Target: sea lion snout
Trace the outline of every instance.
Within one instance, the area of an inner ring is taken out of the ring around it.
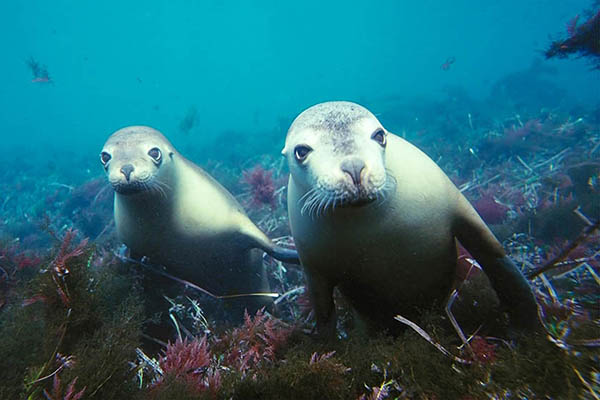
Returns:
[[[365,168],[365,162],[361,159],[357,157],[349,157],[342,161],[340,166],[342,171],[350,176],[355,186],[359,186],[361,183],[361,176]]]
[[[372,163],[367,163],[362,157],[354,156],[349,156],[342,160],[340,164],[340,168],[342,172],[342,178],[338,182],[339,188],[344,194],[340,202],[340,206],[345,207],[350,206],[354,207],[361,206],[374,202],[385,194],[389,188],[387,184],[385,174],[382,183],[378,175],[372,172],[378,168],[372,168]]]
[[[120,168],[120,172],[124,175],[128,183],[130,180],[131,173],[134,171],[134,168],[132,164],[125,164]]]

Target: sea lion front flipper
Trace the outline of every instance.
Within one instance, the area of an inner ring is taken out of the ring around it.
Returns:
[[[296,250],[284,248],[279,246],[274,245],[269,249],[262,249],[268,254],[272,257],[280,261],[293,264],[300,264],[299,256]]]
[[[501,245],[490,230],[467,200],[460,194],[458,201],[458,212],[453,225],[453,232],[462,245],[473,255],[480,265],[488,278],[500,301],[502,306],[506,308],[510,316],[511,322],[515,329],[522,331],[538,330],[543,326],[539,318],[538,307],[534,294],[527,280],[514,263],[505,253]]]
[[[250,244],[250,247],[259,248],[274,258],[280,261],[293,264],[300,264],[299,256],[296,250],[284,248],[276,245],[251,221],[244,215],[239,216],[245,220],[240,224],[241,228],[240,233],[245,236]]]
[[[336,338],[336,321],[337,323],[335,304],[333,298],[334,285],[326,278],[317,274],[312,271],[305,270],[305,273],[310,300],[315,314],[317,333],[319,339],[327,341],[332,340]]]

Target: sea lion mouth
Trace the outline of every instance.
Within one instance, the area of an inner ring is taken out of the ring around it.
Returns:
[[[144,192],[151,191],[153,187],[153,180],[154,179],[150,178],[145,180],[134,180],[127,182],[119,181],[111,182],[113,189],[116,193],[123,195],[129,195],[138,194]]]
[[[136,194],[150,190],[147,186],[140,182],[134,182],[126,183],[118,182],[120,183],[111,184],[115,192],[124,195],[129,195]]]
[[[332,212],[337,208],[351,209],[354,208],[358,209],[372,205],[372,204],[379,205],[383,204],[388,196],[396,187],[396,180],[391,174],[387,174],[385,182],[379,186],[367,188],[361,184],[352,188],[346,188],[339,191],[325,188],[319,185],[316,185],[306,192],[299,200],[301,214],[310,216],[311,218],[318,217],[327,213]]]
[[[116,182],[110,182],[115,192],[121,195],[126,195],[126,196],[146,193],[150,195],[161,197],[165,199],[169,197],[169,192],[172,190],[170,186],[160,180],[155,176],[151,176],[144,180],[133,180],[129,182],[118,181]]]
[[[361,208],[377,202],[378,200],[383,201],[385,197],[379,191],[368,193],[362,190],[356,193],[345,192],[339,193],[332,191],[321,190],[314,188],[304,195],[300,200],[302,202],[301,213],[314,217],[318,217],[327,213],[332,212],[337,208],[343,208],[347,209],[354,208]]]
[[[352,199],[343,200],[340,202],[339,207],[344,208],[357,208],[365,206],[372,203],[376,201],[377,197],[375,196],[370,196],[364,197],[360,196],[362,197],[350,198]]]

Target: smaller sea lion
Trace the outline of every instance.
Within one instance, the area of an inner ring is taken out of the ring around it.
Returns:
[[[115,192],[114,203],[114,216],[118,236],[137,257],[147,256],[151,263],[165,266],[169,274],[191,282],[216,295],[229,295],[256,292],[268,292],[269,288],[262,262],[262,251],[280,260],[288,262],[298,262],[297,252],[275,246],[260,229],[249,219],[236,199],[206,172],[180,154],[158,130],[144,126],[131,126],[116,131],[107,140],[100,155],[100,160],[106,172],[107,177]],[[258,302],[247,298],[240,301],[241,311],[245,306],[251,311],[265,303],[265,298]]]
[[[318,333],[328,337],[335,336],[336,322],[332,290],[337,286],[367,324],[374,328],[397,330],[398,324],[393,318],[397,313],[410,319],[418,316],[421,309],[435,303],[442,304],[448,296],[456,273],[457,257],[457,240],[476,258],[489,279],[503,306],[507,308],[513,325],[521,330],[539,327],[537,303],[528,282],[505,253],[501,245],[471,205],[439,167],[425,154],[405,140],[387,131],[372,113],[360,105],[348,102],[327,102],[308,108],[295,119],[289,129],[282,154],[287,158],[290,171],[288,190],[288,209],[292,234],[308,281],[308,289],[315,311]]]

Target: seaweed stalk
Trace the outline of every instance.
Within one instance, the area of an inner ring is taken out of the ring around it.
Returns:
[[[405,318],[400,315],[395,315],[394,319],[410,327],[422,337],[426,340],[436,348],[442,353],[447,356],[451,358],[455,361],[464,364],[471,364],[471,362],[469,361],[454,355],[440,344],[434,341],[429,334],[415,323]]]
[[[48,370],[49,368],[55,360],[59,349],[62,344],[67,331],[67,326],[71,313],[70,307],[67,311],[65,320],[60,328],[61,332],[59,339],[51,356],[49,359],[40,370],[33,381],[24,383],[27,390],[25,397],[29,400],[33,400],[35,397],[35,395],[39,388],[37,384],[51,377],[52,377],[62,369],[62,366],[52,373],[48,375]]]
[[[581,234],[567,246],[555,257],[537,270],[530,272],[527,276],[528,279],[533,279],[541,274],[553,269],[557,268],[561,265],[557,265],[566,258],[567,258],[570,253],[587,240],[590,235],[600,228],[600,221],[596,221],[593,225],[586,226]]]

